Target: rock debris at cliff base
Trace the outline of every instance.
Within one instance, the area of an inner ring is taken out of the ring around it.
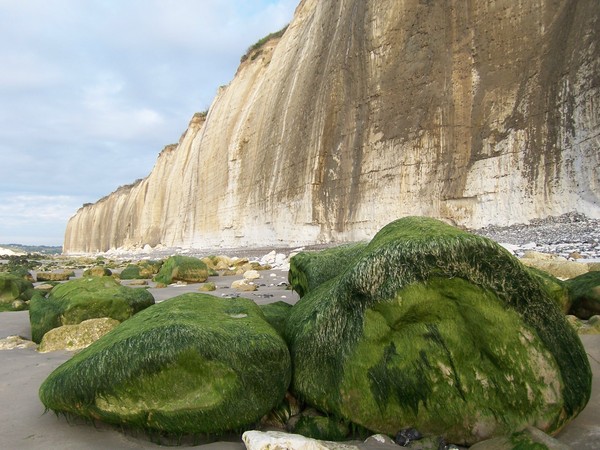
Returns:
[[[574,255],[583,259],[600,259],[600,219],[589,218],[582,214],[576,213],[569,213],[559,216],[533,220],[528,224],[520,224],[504,227],[490,226],[476,230],[471,230],[472,232],[492,239],[497,242],[514,246],[513,250],[519,257],[527,250],[534,250],[544,253],[557,254],[568,258]]]

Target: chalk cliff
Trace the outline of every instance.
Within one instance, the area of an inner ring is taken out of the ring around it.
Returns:
[[[600,218],[600,3],[596,0],[542,0],[519,2],[512,0],[452,1],[404,0],[302,0],[285,34],[248,54],[229,85],[220,89],[206,117],[196,115],[178,144],[164,149],[148,177],[79,210],[67,224],[64,252],[89,252],[145,246],[238,247],[362,240],[370,237],[383,225],[404,215],[425,215],[449,220],[464,226],[504,225],[574,211]]]

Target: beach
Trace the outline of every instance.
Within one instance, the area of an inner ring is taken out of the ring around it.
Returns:
[[[148,436],[130,431],[125,432],[116,427],[97,422],[93,424],[81,420],[58,417],[53,412],[46,412],[38,397],[39,386],[54,369],[71,357],[71,353],[64,351],[40,353],[33,349],[0,350],[0,401],[2,417],[0,421],[0,449],[104,449],[108,448],[123,449],[149,449],[162,447],[160,443],[152,442]],[[600,441],[600,346],[600,335],[586,335],[580,336],[588,354],[593,373],[592,396],[585,410],[558,435],[559,440],[577,450],[597,449]],[[283,286],[276,286],[288,277],[284,270],[263,271],[258,283],[264,285],[254,292],[239,293],[260,303],[268,303],[281,300],[293,303],[297,300],[297,295]],[[28,311],[0,313],[0,339],[16,335],[27,339],[31,338]],[[150,288],[158,302],[185,292],[197,292],[198,284],[189,284],[158,289]],[[244,449],[244,444],[235,436],[230,436],[229,440],[197,445],[183,445],[178,448],[227,449]],[[227,288],[236,277],[214,277],[218,287],[213,295],[222,296],[239,295]],[[162,441],[162,445],[173,442]]]

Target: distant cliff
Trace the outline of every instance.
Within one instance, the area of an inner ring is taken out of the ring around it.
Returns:
[[[65,252],[90,252],[150,245],[213,247],[259,246],[360,240],[371,237],[383,224],[406,215],[429,215],[474,228],[490,224],[504,225],[574,211],[600,218],[600,1],[541,0],[533,2],[498,0],[436,2],[424,0],[303,0],[285,33],[250,51],[230,84],[219,91],[206,117],[195,116],[178,144],[164,149],[149,177],[80,209],[67,224],[64,247]]]

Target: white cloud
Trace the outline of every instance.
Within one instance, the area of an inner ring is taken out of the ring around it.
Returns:
[[[205,110],[214,99],[218,86],[229,82],[234,75],[241,56],[250,45],[289,22],[299,0],[132,0],[125,1],[81,0],[0,0],[0,109],[0,242],[9,235],[23,239],[28,232],[34,239],[52,235],[61,242],[67,218],[84,202],[94,201],[121,186],[148,175],[163,145],[177,142],[194,112]]]
[[[46,245],[61,245],[66,225],[69,219],[82,204],[80,198],[74,196],[56,195],[0,194],[0,242],[4,244],[12,243]]]

